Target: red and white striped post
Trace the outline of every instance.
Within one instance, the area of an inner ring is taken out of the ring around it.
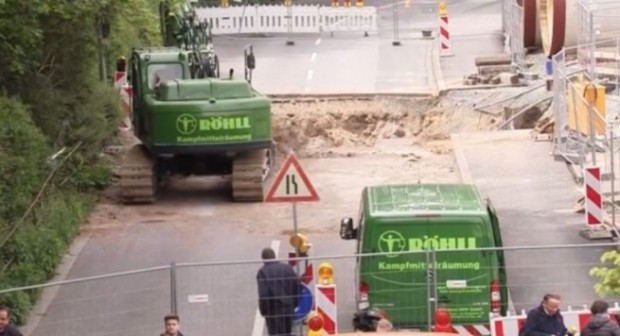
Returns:
[[[444,0],[442,0],[439,5],[440,27],[440,35],[439,33],[440,40],[441,50],[440,56],[452,56],[451,51],[450,34],[449,30],[448,19],[447,6]]]
[[[131,130],[131,117],[132,105],[131,101],[132,97],[132,87],[128,84],[127,79],[126,62],[125,58],[122,56],[117,59],[117,68],[114,77],[114,88],[120,91],[121,99],[121,106],[124,114],[123,119],[119,128],[124,131],[128,131]]]
[[[498,336],[519,336],[519,332],[525,324],[526,318],[525,311],[520,315],[515,315],[503,317],[492,317],[490,321],[491,335]]]
[[[124,84],[121,89],[121,93],[122,107],[124,115],[120,127],[121,130],[128,131],[132,129],[131,115],[132,113],[132,96],[133,92],[132,87],[128,84]]]
[[[335,335],[337,331],[337,316],[336,293],[336,284],[331,284],[325,285],[321,284],[317,284],[315,294],[317,311],[323,319],[323,329],[326,335]]]
[[[320,263],[318,270],[318,282],[315,287],[315,292],[316,312],[322,317],[323,325],[323,330],[326,335],[335,335],[337,332],[337,316],[336,293],[336,285],[334,281],[332,265],[328,263]]]
[[[597,227],[604,224],[604,215],[603,200],[601,186],[601,168],[598,166],[584,167],[585,203],[585,213],[587,226],[592,227]]]

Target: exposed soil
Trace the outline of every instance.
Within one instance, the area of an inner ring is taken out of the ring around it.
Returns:
[[[344,213],[353,214],[356,209],[361,189],[368,184],[411,182],[457,182],[459,178],[450,140],[450,133],[492,129],[498,122],[497,117],[473,111],[470,106],[448,99],[407,99],[383,98],[370,100],[297,100],[273,104],[274,137],[277,142],[279,164],[289,150],[293,149],[319,192],[322,201],[305,205],[312,214],[312,225],[305,225],[306,231],[317,232],[336,231],[339,217]],[[232,225],[253,232],[280,234],[290,231],[290,209],[284,205],[230,203],[229,179],[225,177],[176,178],[163,192],[157,204],[144,206],[125,206],[118,203],[118,186],[114,185],[107,190],[85,229],[106,233],[108,229],[135,224],[146,224],[166,221],[186,224],[178,225],[179,230],[190,230],[192,223],[204,223],[205,218],[224,218]],[[126,136],[121,142],[128,145],[136,141]],[[247,215],[239,219],[241,210]],[[252,225],[247,224],[248,218],[252,218]],[[115,157],[122,157],[122,150]],[[205,210],[205,204],[212,206]]]
[[[491,129],[489,128],[496,123],[495,117],[479,113],[450,102],[437,99],[397,99],[384,98],[372,100],[344,101],[323,101],[309,100],[278,104],[274,104],[275,123],[275,138],[282,153],[292,148],[300,157],[324,157],[334,153],[335,149],[348,149],[353,152],[365,147],[372,147],[382,139],[410,139],[411,145],[418,145],[442,155],[450,152],[449,138],[451,133]]]

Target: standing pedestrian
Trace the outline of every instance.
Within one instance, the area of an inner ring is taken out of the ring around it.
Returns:
[[[540,305],[529,312],[525,324],[518,335],[523,336],[548,336],[553,335],[558,336],[562,336],[566,335],[568,331],[563,322],[563,317],[560,312],[560,296],[556,294],[546,294],[543,299]]]
[[[9,308],[5,306],[0,306],[0,336],[23,336],[21,332],[17,328],[11,324],[11,312]]]
[[[258,272],[256,277],[258,286],[259,306],[259,310],[262,316],[265,318],[269,336],[287,336],[291,335],[294,312],[299,303],[301,292],[301,283],[299,278],[291,266],[284,263],[275,261],[275,252],[270,248],[265,248],[262,252],[262,257],[264,264]]]
[[[581,331],[580,336],[620,336],[620,326],[611,320],[608,311],[609,306],[607,302],[600,300],[595,300],[590,309],[592,315],[588,323]]]
[[[180,329],[180,320],[178,316],[177,315],[169,314],[171,315],[167,315],[164,317],[165,327],[165,332],[160,335],[161,336],[183,336],[183,334],[179,331]]]

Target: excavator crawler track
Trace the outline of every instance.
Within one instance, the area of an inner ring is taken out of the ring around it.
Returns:
[[[154,203],[155,199],[157,184],[157,179],[154,173],[154,164],[151,156],[147,149],[141,143],[132,147],[125,157],[120,171],[121,197],[124,204],[143,204]]]
[[[262,202],[264,197],[266,182],[273,166],[273,153],[272,149],[259,149],[237,154],[233,161],[232,178],[232,194],[234,202]]]

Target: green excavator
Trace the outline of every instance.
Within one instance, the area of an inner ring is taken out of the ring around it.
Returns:
[[[198,20],[196,13],[189,3],[175,7],[170,1],[160,1],[161,32],[164,43],[163,47],[134,49],[128,63],[128,82],[132,89],[131,100],[131,121],[134,134],[141,142],[131,148],[125,157],[120,172],[121,195],[124,203],[154,203],[160,189],[171,176],[178,175],[187,176],[230,175],[232,187],[231,200],[239,202],[263,202],[266,181],[274,165],[274,143],[272,135],[271,103],[267,96],[257,91],[251,84],[251,72],[255,66],[255,59],[251,48],[244,50],[245,79],[234,79],[230,78],[220,79],[219,59],[214,51],[212,36],[207,22]]]

